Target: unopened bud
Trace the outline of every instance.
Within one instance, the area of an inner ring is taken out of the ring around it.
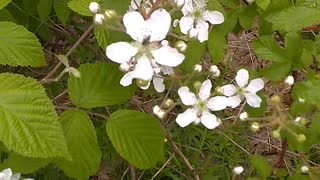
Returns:
[[[253,122],[251,125],[250,129],[254,132],[256,132],[260,130],[260,124],[257,122]]]
[[[158,117],[161,119],[165,117],[166,113],[165,111],[161,109],[158,105],[157,105],[153,107],[153,113]]]
[[[275,95],[271,97],[271,101],[276,104],[279,104],[281,101],[280,97],[277,95]]]
[[[115,10],[107,10],[106,9],[105,14],[108,19],[112,19],[118,16],[117,15],[117,14]]]
[[[187,49],[187,44],[183,41],[178,41],[175,43],[175,47],[176,47],[178,51],[183,52]]]
[[[195,64],[193,70],[196,72],[201,72],[202,70],[202,66],[200,64],[196,64],[196,66]]]
[[[219,68],[215,65],[212,65],[210,68],[210,72],[212,72],[213,77],[219,77],[220,76],[220,72]]]
[[[292,86],[294,83],[294,77],[290,75],[288,76],[287,76],[284,82],[289,86]]]
[[[174,0],[174,3],[177,8],[181,8],[184,4],[185,3],[184,0]]]
[[[106,17],[102,14],[96,14],[94,19],[95,23],[100,24],[102,24],[105,18]]]
[[[272,132],[272,136],[277,139],[281,137],[280,131],[278,130],[273,130]]]
[[[214,92],[219,95],[222,95],[223,93],[223,89],[222,88],[218,86],[218,87],[215,88]]]
[[[193,83],[193,87],[197,90],[199,90],[201,88],[202,84],[200,81],[197,81]]]
[[[306,165],[303,165],[303,167],[302,165],[300,169],[302,173],[306,173],[310,170],[309,169]]]
[[[163,106],[163,108],[167,108],[165,109],[170,108],[174,105],[174,101],[171,99],[169,98],[165,100]]]
[[[137,79],[136,84],[137,82],[137,86],[141,87],[145,87],[149,85],[150,81],[145,80]]]
[[[237,175],[240,175],[244,170],[245,169],[241,166],[237,166],[233,168],[233,173]]]
[[[166,40],[162,40],[161,43],[162,46],[169,46],[169,42]]]
[[[100,9],[100,5],[96,2],[91,2],[89,5],[89,9],[92,13],[96,14],[99,10]]]
[[[306,140],[306,136],[303,134],[298,134],[296,138],[298,142],[304,142]]]
[[[173,22],[173,26],[174,28],[178,26],[179,22],[179,19],[175,19]]]
[[[245,0],[247,1],[247,3],[251,4],[255,1],[253,0]]]
[[[243,121],[247,120],[248,116],[248,113],[247,112],[243,112],[239,115],[239,119],[242,121]]]

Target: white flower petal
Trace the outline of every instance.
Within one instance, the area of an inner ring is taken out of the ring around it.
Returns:
[[[235,95],[235,96],[228,97],[227,102],[227,106],[232,107],[230,108],[234,108],[240,105],[241,103],[241,99],[239,95]]]
[[[146,23],[143,17],[140,13],[136,11],[132,11],[125,14],[123,18],[123,22],[126,28],[126,32],[135,40],[141,42],[143,41],[145,37],[145,33],[144,28],[145,30]]]
[[[186,86],[184,86],[179,88],[178,93],[183,104],[186,105],[194,105],[198,102],[197,101],[196,97],[194,93],[190,92],[189,88]]]
[[[164,46],[156,50],[152,51],[152,54],[156,62],[159,64],[171,67],[175,67],[181,64],[183,61],[185,57],[185,56],[177,51],[178,50],[169,46]]]
[[[184,112],[179,114],[178,115],[176,119],[177,124],[181,127],[185,127],[187,126],[198,119],[197,115],[197,111],[194,109],[190,108],[188,109]]]
[[[227,97],[223,96],[216,96],[214,97],[209,99],[208,103],[207,101],[207,106],[210,110],[215,111],[219,111],[225,109],[228,105]]]
[[[194,0],[185,0],[183,8],[181,10],[184,16],[188,15],[193,12],[194,8],[193,7],[193,3],[192,5],[193,1]]]
[[[188,34],[189,30],[191,30],[193,27],[194,23],[194,19],[191,17],[182,17],[179,22],[181,32],[184,34]]]
[[[162,77],[158,77],[154,76],[153,79],[153,83],[155,90],[159,93],[163,92],[165,90],[164,79]]]
[[[197,37],[200,42],[203,42],[208,40],[208,36],[209,24],[204,21],[200,20],[198,20],[196,27],[197,31],[198,29],[198,33]]]
[[[247,103],[252,107],[255,108],[259,108],[261,104],[262,100],[259,96],[254,93],[247,92],[245,93],[244,94],[246,98]]]
[[[210,80],[209,79],[203,82],[199,92],[199,96],[201,100],[205,100],[209,98],[211,93],[212,84]]]
[[[120,79],[120,84],[125,87],[131,85],[132,83],[132,81],[134,77],[132,75],[132,71],[131,71],[127,73],[122,77],[121,81]]]
[[[247,91],[252,92],[250,93],[255,93],[259,91],[264,88],[264,81],[260,78],[256,78],[258,79],[251,80],[249,84],[245,89]]]
[[[217,11],[205,11],[203,15],[203,19],[210,22],[212,24],[220,24],[224,22],[224,16],[221,12]]]
[[[19,180],[21,175],[20,173],[16,173],[12,175],[10,179],[11,180]]]
[[[145,86],[140,86],[140,89],[147,90],[150,86],[150,81],[147,82],[149,83]]]
[[[209,129],[213,129],[215,128],[221,124],[221,120],[220,122],[215,115],[210,113],[211,112],[205,111],[202,114],[201,119],[201,123],[206,127]]]
[[[12,177],[12,172],[10,168],[6,168],[8,169],[4,169],[4,170],[0,172],[0,180],[10,180],[11,175]]]
[[[237,92],[237,88],[232,84],[227,84],[229,85],[225,85],[221,87],[221,88],[223,95],[227,96],[230,97],[228,96],[232,96]]]
[[[236,77],[235,78],[237,83],[239,87],[243,87],[248,84],[249,76],[249,74],[247,70],[245,69],[240,69],[237,73]]]
[[[113,43],[106,48],[106,54],[108,58],[114,62],[121,64],[121,63],[129,61],[132,57],[136,55],[138,51],[139,50],[126,42],[116,42],[118,43]]]
[[[147,25],[146,23],[147,28],[150,28],[150,42],[159,41],[165,39],[166,35],[167,35],[171,25],[171,17],[169,13],[164,9],[158,9],[152,13],[150,17],[147,21]]]
[[[152,80],[153,75],[154,73],[153,68],[150,61],[147,56],[143,56],[137,60],[137,63],[134,70],[133,69],[132,74],[133,78],[149,81]]]

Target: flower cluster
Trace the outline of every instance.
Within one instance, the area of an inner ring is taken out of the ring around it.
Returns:
[[[121,86],[130,86],[135,79],[140,89],[148,89],[152,81],[155,91],[162,93],[165,89],[164,76],[176,74],[174,68],[182,64],[185,59],[183,52],[187,47],[184,41],[177,41],[175,48],[170,46],[170,43],[166,39],[172,24],[171,15],[164,9],[158,8],[159,2],[155,0],[150,1],[138,0],[132,0],[128,11],[123,17],[124,31],[132,38],[133,42],[119,42],[113,43],[106,47],[106,56],[113,62],[120,64],[120,68],[125,74],[120,81]],[[249,81],[249,74],[246,69],[239,70],[235,79],[237,85],[229,84],[221,87],[219,93],[211,94],[212,85],[211,80],[206,80],[196,88],[197,93],[190,92],[190,90],[187,86],[179,87],[178,93],[183,104],[189,107],[186,111],[177,116],[176,121],[181,127],[185,127],[192,123],[196,124],[200,123],[210,129],[214,129],[221,124],[221,120],[212,113],[214,111],[220,111],[229,108],[234,108],[238,106],[244,101],[254,108],[260,107],[262,99],[255,93],[264,87],[264,82],[260,78]],[[220,24],[224,22],[224,18],[223,14],[217,11],[209,11],[206,6],[208,0],[174,0],[174,6],[181,9],[183,15],[176,24],[180,24],[181,33],[186,35],[190,38],[195,38],[202,42],[208,40],[209,25]],[[98,3],[91,3],[89,8],[92,13],[96,14],[95,21],[100,24],[99,15],[97,13],[100,11]],[[153,109],[154,114],[160,118],[165,117],[166,113],[160,106],[155,106]],[[213,65],[210,69],[212,77],[218,77],[220,72],[217,66]],[[195,65],[193,70],[197,73],[202,73],[202,65]]]

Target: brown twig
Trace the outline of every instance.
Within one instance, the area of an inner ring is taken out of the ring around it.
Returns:
[[[69,57],[71,54],[78,46],[91,31],[92,31],[94,27],[93,23],[84,33],[77,41],[69,50],[66,54],[66,55],[64,56]],[[45,84],[48,83],[56,81],[54,80],[56,79],[51,79],[51,78],[56,72],[60,67],[62,65],[62,61],[58,61],[60,62],[48,73],[46,77],[45,77],[41,80],[41,84]]]
[[[135,168],[131,165],[129,166],[130,172],[131,180],[135,180],[136,179]]]
[[[279,158],[278,165],[279,167],[283,167],[285,158],[285,155],[288,148],[288,142],[286,138],[282,140],[282,143],[281,150],[279,154]]]
[[[166,137],[172,148],[175,153],[180,157],[182,161],[189,170],[191,171],[194,178],[194,179],[199,180],[200,180],[200,178],[198,174],[191,164],[190,163],[189,161],[182,152],[173,140],[170,133],[167,130],[164,126],[162,120],[161,121],[162,128],[166,135]]]

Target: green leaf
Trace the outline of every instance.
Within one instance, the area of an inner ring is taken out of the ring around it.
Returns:
[[[94,29],[95,38],[96,38],[99,45],[104,51],[108,45],[114,42],[123,41],[131,41],[131,38],[127,35],[122,32],[116,31],[111,31],[103,27],[104,26],[97,25]]]
[[[56,14],[61,23],[65,25],[69,19],[70,13],[71,15],[71,10],[68,8],[67,3],[70,1],[68,0],[54,0],[53,2],[53,6]]]
[[[317,106],[319,104],[320,98],[320,80],[311,80],[301,83],[295,83],[295,85],[292,91],[292,95],[294,99],[298,100],[300,98],[305,99],[306,102]]]
[[[291,69],[291,63],[273,63],[270,67],[262,69],[261,72],[262,76],[269,80],[276,81],[280,81],[282,80],[290,73]]]
[[[86,16],[90,16],[94,15],[90,12],[89,8],[89,4],[94,1],[97,2],[102,1],[100,0],[71,0],[68,4],[69,8],[81,15]]]
[[[95,174],[99,166],[101,157],[101,152],[98,143],[95,129],[90,119],[86,113],[80,110],[68,110],[61,115],[60,119],[67,142],[70,153],[72,157],[72,161],[61,159],[57,160],[57,165],[64,171],[66,175],[79,179],[88,179],[88,177]]]
[[[276,30],[280,30],[288,32],[293,31],[298,31],[307,26],[313,25],[318,23],[320,18],[320,9],[312,8],[301,6],[295,6],[282,10],[283,11],[273,13],[265,18],[265,19],[273,24],[273,29]]]
[[[250,7],[242,8],[241,9],[241,13],[239,15],[239,22],[241,26],[242,27],[247,30],[251,28],[254,21],[255,16],[256,18],[257,12],[255,6],[248,6]]]
[[[20,65],[21,66],[27,66],[38,67],[46,65],[46,60],[45,62],[44,55],[41,45],[35,35],[30,32],[22,26],[9,22],[0,22],[0,40],[1,38],[0,45],[0,64],[5,65],[16,66]]]
[[[12,150],[21,155],[29,157],[38,158],[65,157],[69,158],[69,155],[63,132],[53,105],[51,101],[47,96],[43,87],[36,80],[19,75],[7,73],[4,73],[0,75],[0,138],[4,145],[10,150]]]
[[[197,40],[192,40],[187,43],[187,48],[185,53],[185,59],[183,63],[179,66],[185,71],[189,71],[189,72],[193,70],[193,66],[196,64],[200,64],[199,63],[202,59],[205,53],[206,49],[206,43],[201,43]]]
[[[164,134],[161,128],[159,121],[155,118],[144,113],[136,111],[128,110],[119,110],[111,115],[107,122],[107,132],[110,139],[113,145],[120,155],[125,159],[131,164],[138,168],[143,169],[149,168],[153,167],[156,163],[164,158],[164,153],[163,149],[164,145]]]
[[[83,108],[87,108],[102,107],[107,105],[111,105],[120,103],[130,98],[133,94],[135,90],[135,86],[124,87],[120,85],[120,80],[123,75],[116,64],[102,63],[95,64],[82,64],[79,69],[81,75],[80,79],[72,76],[69,79],[69,94],[72,102],[79,107]]]
[[[267,159],[262,156],[258,155],[253,155],[251,156],[250,157],[250,161],[252,165],[261,177],[265,178],[269,176],[270,175],[272,171],[272,167],[271,166],[267,160]]]
[[[4,169],[9,167],[11,168],[13,172],[17,172],[25,174],[32,173],[43,167],[47,166],[50,162],[52,160],[48,159],[42,159],[30,158],[18,155],[19,154],[14,153],[10,153],[8,158],[1,164],[0,165],[0,169]]]
[[[270,0],[255,0],[256,3],[258,7],[259,7],[264,10],[266,10],[269,5],[271,2]]]
[[[109,1],[104,1],[102,5],[103,8],[108,9],[112,9],[117,10],[115,11],[119,14],[123,14],[127,12],[128,11],[131,0],[107,0]]]
[[[53,0],[41,0],[38,2],[37,9],[38,13],[40,18],[43,20],[49,16],[50,14],[51,13]]]
[[[227,42],[225,36],[226,35],[225,32],[223,32],[217,29],[213,29],[209,34],[209,38],[207,44],[207,48],[210,55],[212,59],[213,64],[217,64],[221,62],[222,61],[226,51],[227,47]]]
[[[0,0],[0,11],[2,9],[9,4],[12,0]]]
[[[287,62],[289,61],[287,56],[285,55],[284,50],[280,48],[276,41],[274,40],[272,36],[261,36],[253,42],[253,46],[256,54],[261,58],[272,61],[277,62],[283,62],[281,63]]]

